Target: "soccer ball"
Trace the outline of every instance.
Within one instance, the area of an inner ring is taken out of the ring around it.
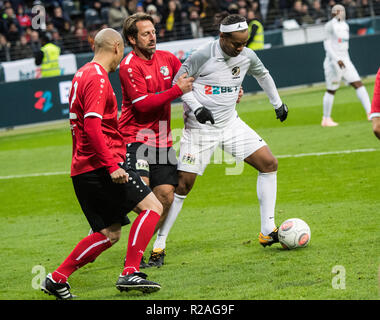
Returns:
[[[293,249],[301,247],[305,247],[310,241],[311,236],[311,232],[309,227],[306,222],[300,219],[296,218],[292,218],[287,220],[283,222],[279,228],[278,235],[279,240],[284,249]]]

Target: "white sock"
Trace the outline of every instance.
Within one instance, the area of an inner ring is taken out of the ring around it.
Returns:
[[[257,182],[257,194],[259,201],[260,205],[261,223],[261,231],[263,235],[267,235],[273,231],[276,227],[274,218],[276,198],[277,186],[277,172],[263,173],[259,171]]]
[[[323,117],[325,118],[329,118],[331,117],[331,113],[334,99],[334,95],[326,91],[323,97]]]
[[[356,89],[356,93],[358,98],[361,102],[367,114],[370,113],[371,105],[370,99],[367,91],[365,87],[363,86],[360,87]]]
[[[169,233],[179,213],[182,209],[183,204],[186,197],[187,196],[178,195],[174,193],[174,200],[170,208],[167,216],[165,220],[160,228],[157,232],[157,237],[154,243],[153,248],[154,249],[160,248],[161,249],[165,249],[166,245],[166,240]]]

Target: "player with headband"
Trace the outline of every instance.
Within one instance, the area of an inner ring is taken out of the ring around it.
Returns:
[[[263,139],[238,116],[236,106],[239,91],[246,74],[253,76],[267,95],[270,102],[273,106],[278,119],[282,122],[287,118],[288,108],[281,100],[274,82],[269,72],[254,52],[245,46],[249,37],[248,26],[245,18],[239,15],[234,14],[223,18],[220,28],[220,38],[201,47],[190,56],[184,63],[174,79],[174,83],[182,74],[186,73],[195,79],[193,83],[193,90],[182,96],[184,107],[184,119],[185,125],[180,145],[180,153],[178,161],[179,184],[175,191],[175,199],[169,211],[167,220],[174,222],[183,205],[184,200],[194,185],[197,175],[202,175],[210,161],[213,154],[218,146],[235,157],[237,163],[243,161],[259,171],[257,182],[257,193],[260,204],[261,222],[261,231],[259,235],[259,243],[265,246],[278,242],[278,230],[275,224],[274,217],[277,187],[277,170],[278,162]]]

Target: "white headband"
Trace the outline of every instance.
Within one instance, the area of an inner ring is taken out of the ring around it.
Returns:
[[[235,24],[227,25],[220,24],[220,32],[228,33],[237,31],[241,31],[249,28],[246,21],[242,22],[240,22]]]

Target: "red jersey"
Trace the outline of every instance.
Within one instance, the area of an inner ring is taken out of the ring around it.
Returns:
[[[377,74],[375,82],[374,93],[371,108],[371,114],[370,118],[372,119],[374,117],[380,117],[380,69],[379,67]]]
[[[73,146],[71,170],[71,176],[91,171],[102,167],[106,167],[110,173],[116,170],[119,162],[124,162],[125,158],[125,144],[122,136],[118,130],[117,110],[117,100],[109,80],[107,71],[99,64],[94,62],[89,62],[77,71],[72,81],[72,85],[69,96],[70,116],[70,123],[72,132]],[[98,126],[94,128],[94,123]]]
[[[123,100],[121,117],[119,121],[119,128],[125,139],[125,143],[139,142],[143,142],[150,146],[159,147],[168,147],[172,146],[172,139],[170,126],[171,114],[171,101],[181,96],[182,92],[178,85],[172,86],[172,80],[182,65],[179,59],[170,52],[157,50],[153,55],[152,60],[144,60],[137,56],[133,51],[124,58],[120,65],[119,75],[122,89]]]

